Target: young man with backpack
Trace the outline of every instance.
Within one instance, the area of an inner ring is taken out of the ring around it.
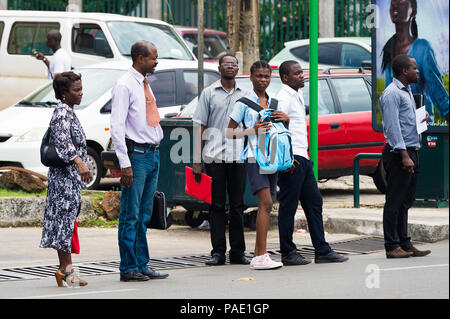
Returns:
[[[272,260],[267,252],[266,247],[267,235],[270,222],[270,214],[273,204],[273,197],[276,191],[277,179],[278,172],[269,174],[261,171],[255,159],[258,136],[263,136],[271,129],[271,123],[262,121],[259,113],[245,103],[238,101],[235,105],[233,111],[230,115],[230,121],[228,125],[227,138],[244,138],[244,148],[241,159],[245,161],[245,167],[251,185],[252,193],[258,195],[258,211],[256,223],[256,239],[254,257],[250,264],[252,269],[273,269],[281,267],[283,263]],[[252,65],[250,70],[253,89],[246,97],[257,104],[264,109],[270,108],[274,101],[266,92],[271,80],[271,70],[269,65],[264,61],[257,61]],[[275,111],[270,114],[274,121],[282,121],[289,125],[289,117],[284,113],[279,111]],[[245,129],[236,129],[242,121]]]
[[[304,86],[303,70],[297,61],[285,61],[280,65],[279,72],[282,83],[281,89],[277,95],[278,109],[286,113],[290,119],[289,129],[291,133],[291,137],[294,156],[294,162],[291,168],[279,174],[278,185],[280,187],[279,200],[278,222],[280,243],[280,248],[282,255],[282,261],[284,265],[304,265],[312,262],[297,252],[295,243],[293,242],[294,218],[298,205],[299,200],[306,215],[309,230],[315,251],[315,263],[343,262],[349,259],[333,251],[325,240],[322,213],[322,198],[312,168],[313,164],[308,155],[308,144],[306,115],[303,97],[300,89]]]

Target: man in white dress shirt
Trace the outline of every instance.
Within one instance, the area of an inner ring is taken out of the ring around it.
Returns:
[[[304,87],[303,71],[299,63],[295,61],[285,61],[280,65],[279,72],[282,83],[281,89],[276,97],[279,101],[278,108],[289,116],[290,120],[289,129],[291,133],[291,137],[294,156],[294,165],[286,171],[279,173],[278,184],[280,188],[278,221],[281,253],[283,265],[304,265],[312,262],[297,252],[295,243],[293,242],[294,220],[299,200],[305,213],[312,242],[315,249],[315,263],[342,262],[347,261],[348,258],[334,252],[325,240],[322,213],[322,198],[312,168],[313,164],[308,155],[308,142],[306,116],[304,101],[300,88]]]
[[[62,34],[57,30],[52,30],[47,33],[46,46],[51,49],[54,53],[51,59],[51,61],[40,52],[33,53],[33,55],[36,59],[41,60],[44,62],[48,70],[48,79],[53,79],[55,74],[70,71],[71,69],[71,59],[69,55],[61,46],[61,42]]]
[[[144,41],[138,41],[131,47],[131,56],[134,64],[127,73],[117,81],[112,90],[111,133],[121,170],[121,209],[119,217],[118,237],[120,256],[120,281],[145,281],[151,279],[167,278],[168,274],[161,274],[147,267],[150,259],[146,235],[146,225],[151,218],[153,207],[153,200],[157,185],[159,172],[159,144],[163,137],[163,132],[159,123],[160,119],[155,98],[146,78],[147,74],[152,74],[155,70],[158,55],[156,47],[152,43]]]

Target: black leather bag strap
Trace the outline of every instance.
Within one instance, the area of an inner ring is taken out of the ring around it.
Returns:
[[[241,97],[238,101],[246,105],[252,109],[259,113],[259,112],[264,109],[259,105],[251,100],[245,97]]]
[[[278,100],[274,98],[272,98],[270,104],[269,108],[274,109],[272,110],[277,110],[278,104]]]

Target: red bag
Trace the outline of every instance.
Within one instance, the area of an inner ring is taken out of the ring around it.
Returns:
[[[79,254],[80,250],[79,240],[78,236],[77,227],[77,223],[75,219],[74,225],[73,236],[72,235],[71,246],[71,252],[77,254]]]

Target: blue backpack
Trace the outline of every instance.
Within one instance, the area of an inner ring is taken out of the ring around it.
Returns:
[[[243,97],[238,100],[259,113],[262,122],[270,121],[272,125],[270,130],[265,135],[257,136],[257,146],[255,152],[255,158],[261,170],[267,173],[274,173],[277,171],[283,171],[288,169],[292,166],[294,159],[291,140],[291,135],[283,122],[274,122],[271,116],[271,112],[277,109],[278,102],[276,99],[272,98],[268,109],[264,109],[256,103],[245,97]],[[247,136],[244,143],[247,144]]]

